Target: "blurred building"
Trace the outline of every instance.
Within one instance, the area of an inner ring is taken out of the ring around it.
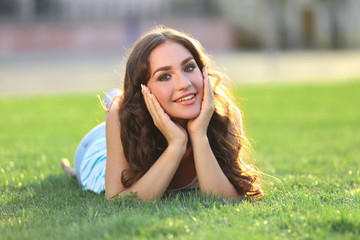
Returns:
[[[223,15],[227,17],[237,26],[238,32],[238,45],[249,45],[260,46],[268,48],[292,49],[325,48],[360,48],[360,0],[222,0],[219,5],[222,9]]]
[[[360,48],[360,0],[130,0],[0,0],[0,52],[40,50],[79,50],[118,49],[127,47],[145,31],[158,24],[162,24],[188,32],[200,40],[208,49],[227,50],[236,48],[255,49],[263,48],[270,49],[348,48]]]
[[[179,29],[189,33],[200,40],[208,49],[221,50],[234,48],[234,27],[225,19],[220,18],[214,1],[208,0],[199,0],[194,2],[190,0],[109,0],[79,0],[75,1],[67,0],[0,0],[0,52],[26,51],[37,50],[107,50],[113,50],[127,48],[144,32],[159,24]]]

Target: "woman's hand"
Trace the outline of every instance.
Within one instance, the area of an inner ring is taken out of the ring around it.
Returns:
[[[213,90],[210,83],[208,74],[207,69],[207,67],[203,67],[203,96],[200,113],[195,119],[189,120],[187,125],[189,133],[191,138],[197,137],[201,137],[206,136],[208,126],[211,118],[215,110],[215,103],[214,99]]]
[[[157,100],[155,96],[151,93],[149,88],[145,85],[141,85],[145,103],[155,125],[160,131],[164,136],[168,142],[169,145],[174,144],[178,144],[182,145],[186,147],[187,142],[188,138],[185,129],[178,124],[174,123],[170,118],[165,112]]]

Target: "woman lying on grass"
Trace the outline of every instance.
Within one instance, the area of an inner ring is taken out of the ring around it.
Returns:
[[[241,160],[241,151],[244,146],[240,112],[230,99],[222,83],[222,76],[210,66],[211,62],[198,41],[185,34],[171,29],[157,28],[143,36],[136,42],[128,58],[124,80],[123,94],[115,97],[110,108],[105,123],[99,125],[84,137],[75,154],[75,171],[63,160],[64,171],[76,177],[84,189],[99,193],[105,190],[108,200],[135,192],[139,199],[148,200],[161,197],[166,193],[192,190],[229,198],[249,197],[255,199],[262,197],[262,189],[256,184],[257,172]]]

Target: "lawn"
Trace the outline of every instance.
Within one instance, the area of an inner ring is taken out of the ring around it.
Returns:
[[[264,172],[263,179],[265,197],[258,202],[228,200],[200,195],[180,195],[150,202],[139,202],[129,197],[109,203],[104,196],[82,191],[74,180],[65,176],[60,166],[60,158],[65,157],[71,159],[78,142],[89,129],[104,120],[104,114],[95,93],[67,95],[0,98],[0,239],[201,239],[294,239],[360,239],[360,80],[351,82],[316,85],[274,85],[238,86],[234,88],[237,103],[242,109],[246,134],[252,144],[253,151],[249,153],[248,160]]]

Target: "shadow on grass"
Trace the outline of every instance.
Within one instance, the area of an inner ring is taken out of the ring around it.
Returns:
[[[6,189],[3,194],[6,198],[4,205],[5,211],[10,211],[17,216],[20,210],[25,210],[30,212],[37,211],[33,213],[45,212],[44,213],[64,211],[70,209],[85,209],[88,204],[96,202],[100,203],[103,202],[107,202],[105,199],[104,194],[98,195],[94,193],[82,190],[75,179],[72,179],[62,174],[60,175],[48,175],[45,179],[31,183],[20,188],[11,187],[11,186]]]
[[[106,215],[114,215],[118,213],[144,213],[144,211],[150,214],[154,214],[165,211],[173,211],[174,213],[182,214],[187,211],[197,211],[200,209],[204,209],[218,208],[223,205],[232,205],[239,204],[243,201],[234,199],[230,200],[213,196],[209,196],[199,193],[181,193],[164,197],[150,201],[141,201],[132,196],[127,196],[113,200],[109,202],[106,198],[104,193],[98,194],[88,191],[83,191],[76,180],[65,175],[61,174],[59,175],[49,175],[44,179],[19,188],[9,186],[3,193],[5,199],[3,206],[7,214],[15,216],[20,216],[27,212],[33,215],[40,215],[49,217],[53,215],[55,219],[59,215],[68,215],[77,216],[74,218],[79,218],[100,212]]]
[[[360,234],[360,231],[359,224],[358,224],[351,220],[345,218],[341,218],[341,219],[334,220],[330,222],[331,230],[335,232],[342,233],[342,234],[349,233]]]
[[[88,191],[83,191],[76,180],[62,174],[58,175],[49,175],[43,180],[29,184],[21,188],[9,187],[3,192],[3,206],[2,217],[8,220],[0,227],[4,232],[5,236],[14,236],[23,237],[24,235],[49,236],[56,238],[60,236],[73,236],[84,237],[82,233],[87,232],[86,238],[90,236],[96,236],[100,237],[107,233],[127,231],[136,237],[141,229],[146,229],[156,224],[156,228],[163,229],[159,232],[155,229],[151,230],[156,236],[166,230],[162,225],[170,218],[180,219],[198,215],[205,212],[220,208],[225,205],[234,205],[242,202],[238,200],[227,200],[222,198],[210,197],[196,193],[185,193],[145,202],[129,196],[109,202],[103,193],[99,195]]]

